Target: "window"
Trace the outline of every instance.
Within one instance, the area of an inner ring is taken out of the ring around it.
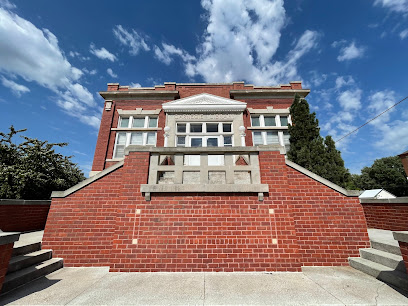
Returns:
[[[233,140],[232,123],[228,122],[200,122],[202,123],[196,122],[192,123],[177,123],[176,130],[176,146],[181,147],[212,147],[233,146]]]
[[[156,145],[156,141],[157,135],[156,131],[150,131],[145,129],[152,128],[157,128],[158,124],[158,118],[156,117],[145,116],[141,117],[132,116],[128,117],[119,117],[118,127],[121,128],[137,129],[139,130],[128,132],[118,132],[116,138],[114,151],[113,158],[123,158],[124,156],[125,147],[129,145]]]
[[[288,126],[289,120],[287,115],[266,115],[261,115],[251,116],[251,122],[253,127],[257,127],[264,128],[266,130],[260,129],[254,129],[252,134],[253,136],[253,145],[260,145],[279,144],[288,147],[290,143],[289,140],[289,134],[287,130],[271,129],[266,129],[267,128],[278,127],[284,127]]]

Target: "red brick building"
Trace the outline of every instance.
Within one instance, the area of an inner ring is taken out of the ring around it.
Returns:
[[[65,266],[110,266],[111,271],[299,271],[303,265],[347,265],[348,256],[358,256],[358,249],[369,246],[365,216],[356,193],[342,188],[285,159],[290,140],[286,127],[292,122],[288,111],[295,94],[305,97],[310,92],[298,82],[272,87],[257,87],[239,82],[228,84],[190,84],[168,83],[150,88],[131,88],[117,84],[108,84],[108,90],[100,93],[105,102],[91,175],[89,179],[65,191],[54,192],[43,241],[44,247],[53,249],[56,256],[64,258]]]

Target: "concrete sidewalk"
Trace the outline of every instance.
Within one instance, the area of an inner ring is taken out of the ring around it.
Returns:
[[[387,285],[350,267],[318,267],[304,268],[303,273],[119,273],[109,273],[107,268],[64,268],[14,291],[0,298],[0,304],[25,305],[65,305],[69,304],[94,305],[132,304],[179,305],[193,304],[208,305],[245,304],[258,305],[262,304],[277,305],[385,305],[408,305],[408,294],[399,292]]]

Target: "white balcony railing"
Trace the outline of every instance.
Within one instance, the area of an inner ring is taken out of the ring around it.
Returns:
[[[148,184],[141,184],[141,192],[145,194],[145,199],[150,200],[151,193],[257,193],[259,200],[263,200],[263,193],[269,192],[269,188],[267,184],[261,184],[260,178],[259,157],[258,159],[259,151],[256,147],[222,147],[192,148],[176,147],[178,148],[155,147],[145,148],[129,146],[126,151],[150,151],[150,159]]]

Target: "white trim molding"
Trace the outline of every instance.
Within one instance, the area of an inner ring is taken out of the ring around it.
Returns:
[[[246,103],[213,95],[205,93],[203,93],[174,101],[168,102],[162,105],[164,111],[167,112],[208,112],[243,112],[246,108],[247,104]]]

